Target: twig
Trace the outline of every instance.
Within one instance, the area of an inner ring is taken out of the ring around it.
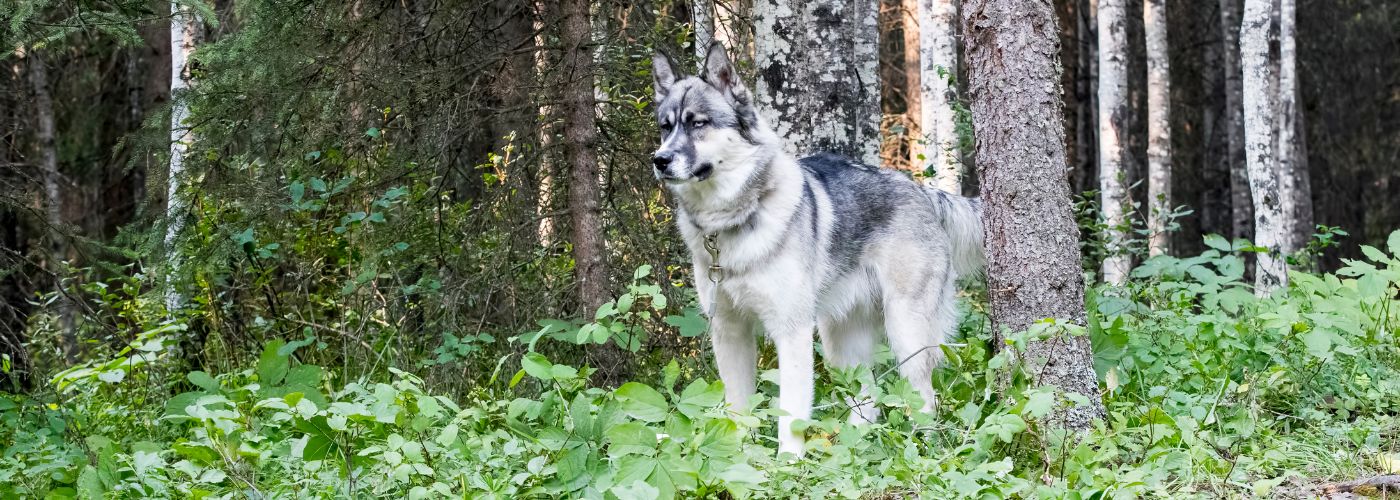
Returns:
[[[1400,475],[1391,474],[1338,483],[1334,483],[1320,486],[1319,491],[1325,494],[1357,492],[1365,494],[1388,490],[1400,491]]]

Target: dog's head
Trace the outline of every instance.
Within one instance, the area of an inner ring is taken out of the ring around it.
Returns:
[[[713,176],[723,176],[739,170],[753,168],[751,159],[758,144],[754,135],[755,129],[759,127],[749,91],[745,87],[721,44],[715,43],[710,46],[700,77],[679,75],[673,60],[658,51],[653,58],[653,68],[656,114],[662,143],[653,156],[653,172],[657,178],[676,188],[707,180]]]

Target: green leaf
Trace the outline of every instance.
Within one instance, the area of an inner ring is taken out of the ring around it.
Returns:
[[[705,410],[716,406],[722,402],[724,397],[722,384],[718,383],[710,384],[702,380],[695,380],[683,390],[676,404],[678,411],[687,416],[693,418],[700,416]]]
[[[978,430],[980,434],[995,436],[1003,442],[1010,443],[1013,441],[1015,435],[1027,429],[1025,421],[1019,416],[1011,414],[999,414],[988,418]]]
[[[187,374],[187,379],[194,385],[211,392],[215,392],[219,390],[220,386],[218,382],[211,376],[207,373],[202,371],[194,371]]]
[[[578,370],[571,366],[560,364],[551,366],[551,378],[557,380],[570,380],[578,376]]]
[[[543,380],[553,380],[553,365],[549,360],[539,353],[528,353],[522,359],[521,364],[526,373],[536,378]]]
[[[378,127],[373,127],[366,130],[365,135],[371,138],[376,138],[381,135],[381,131]]]
[[[1228,252],[1232,251],[1232,246],[1230,242],[1223,237],[1217,234],[1209,234],[1204,237],[1204,244],[1210,248],[1218,250],[1222,252]]]
[[[298,349],[315,343],[316,340],[314,336],[307,336],[305,339],[289,343],[281,347],[276,351],[278,356],[288,356]]]
[[[125,379],[126,372],[124,369],[117,369],[103,371],[98,373],[97,378],[102,381],[109,383],[118,383]]]
[[[682,316],[671,315],[666,317],[663,321],[667,324],[677,328],[682,337],[694,337],[702,335],[708,330],[708,323],[706,319],[700,315],[698,310],[694,308],[686,308]]]
[[[1400,230],[1395,230],[1389,236],[1387,242],[1387,246],[1391,254],[1400,258]]]
[[[654,500],[662,497],[660,490],[641,480],[636,480],[625,486],[621,485],[610,488],[608,492],[615,496],[620,500]]]
[[[301,182],[295,182],[290,185],[289,189],[293,204],[300,204],[305,192],[305,185]]]
[[[742,436],[735,422],[728,419],[714,419],[706,423],[698,445],[701,453],[712,458],[721,459],[739,455]]]
[[[334,445],[333,441],[329,438],[322,435],[316,434],[307,436],[304,448],[302,450],[302,456],[303,460],[308,461],[323,460],[330,452]]]
[[[1038,419],[1048,415],[1055,405],[1054,390],[1047,388],[1039,388],[1027,392],[1027,400],[1021,411],[1022,416],[1034,419]]]
[[[653,388],[637,382],[629,382],[618,388],[615,392],[616,397],[622,404],[623,411],[630,416],[639,420],[650,422],[659,422],[665,420],[668,410],[668,406],[663,396]]]
[[[258,362],[256,371],[260,383],[269,386],[280,384],[287,372],[289,364],[286,356],[279,355],[278,352],[284,344],[282,340],[273,340],[266,345]]]
[[[609,456],[618,457],[630,454],[651,455],[655,453],[658,443],[656,431],[642,424],[633,421],[609,427],[604,434],[609,444],[608,451]]]
[[[651,274],[652,268],[649,264],[644,264],[635,269],[633,279],[638,280],[647,277]]]
[[[1369,245],[1361,245],[1360,248],[1363,254],[1370,260],[1374,262],[1385,262],[1389,260],[1385,253],[1374,247]]]
[[[1329,359],[1332,357],[1333,345],[1331,335],[1319,328],[1313,328],[1302,335],[1302,339],[1306,347],[1307,352],[1312,356],[1323,359]]]

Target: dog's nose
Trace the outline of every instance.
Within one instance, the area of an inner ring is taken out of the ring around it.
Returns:
[[[657,171],[665,174],[673,159],[673,154],[669,153],[663,153],[659,152],[653,156],[653,164]]]

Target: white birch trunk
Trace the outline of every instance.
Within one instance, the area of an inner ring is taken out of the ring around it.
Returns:
[[[538,196],[536,200],[537,231],[538,241],[541,246],[548,248],[552,246],[556,238],[556,231],[554,218],[551,214],[554,204],[554,178],[557,169],[553,154],[556,145],[555,136],[556,117],[552,105],[542,104],[537,108],[541,121],[538,134],[540,149]],[[535,73],[537,83],[547,88],[556,83],[551,80],[553,74],[550,70],[547,46],[548,41],[546,19],[551,14],[549,8],[553,0],[537,0],[534,5],[535,11],[532,27],[535,33]]]
[[[197,24],[197,18],[189,8],[172,1],[170,26],[171,54],[171,70],[170,93],[172,101],[170,132],[170,161],[168,173],[167,224],[165,243],[172,278],[180,265],[180,258],[175,241],[183,228],[185,207],[179,188],[184,172],[184,157],[194,137],[186,122],[189,115],[189,108],[186,96],[180,95],[190,87],[191,76],[187,65],[188,57],[194,49]],[[166,290],[166,303],[168,310],[173,311],[179,308],[184,300],[172,282]]]
[[[1281,251],[1286,254],[1299,251],[1306,245],[1312,233],[1310,208],[1305,214],[1304,207],[1310,207],[1310,186],[1306,164],[1299,156],[1299,126],[1297,101],[1298,89],[1296,54],[1296,0],[1278,0],[1280,54],[1277,93],[1278,134],[1276,140],[1277,161],[1280,174],[1280,193],[1283,209],[1288,215],[1284,238],[1281,242]]]
[[[789,152],[803,156],[817,152],[832,152],[846,155],[872,165],[879,165],[880,121],[878,67],[878,3],[873,0],[755,0],[753,14],[755,29],[755,58],[758,63],[757,95],[760,115],[785,141]]]
[[[1125,167],[1128,111],[1127,77],[1126,0],[1100,0],[1097,13],[1098,65],[1099,72],[1098,99],[1100,206],[1108,227],[1106,238],[1106,254],[1102,267],[1103,280],[1107,283],[1117,285],[1125,283],[1131,264],[1131,256],[1127,254],[1127,213],[1128,195],[1126,187],[1127,171]]]
[[[958,145],[955,108],[957,88],[949,83],[956,76],[958,67],[955,22],[957,7],[954,0],[919,0],[919,30],[921,126],[925,139],[923,169],[935,171],[937,187],[948,192],[961,194],[962,176],[962,163]]]
[[[1171,151],[1169,44],[1167,28],[1166,0],[1143,0],[1147,66],[1148,142],[1148,202],[1149,255],[1153,256],[1166,254],[1169,250],[1168,217],[1172,210],[1171,190],[1172,174]]]
[[[1256,263],[1256,294],[1265,295],[1287,283],[1286,263],[1280,254],[1289,224],[1280,196],[1280,174],[1274,149],[1277,116],[1272,93],[1275,76],[1269,57],[1272,6],[1270,0],[1245,0],[1240,35],[1240,48],[1243,79],[1243,114],[1245,129],[1244,140],[1247,170],[1253,202],[1255,233],[1254,244],[1268,249],[1268,253],[1259,253]]]
[[[714,19],[713,0],[692,0],[691,4],[692,12],[692,27],[694,34],[694,49],[696,60],[703,61],[707,54],[708,48],[715,39],[716,29],[716,24]]]

